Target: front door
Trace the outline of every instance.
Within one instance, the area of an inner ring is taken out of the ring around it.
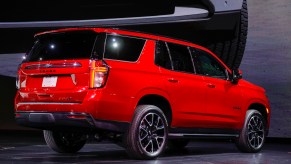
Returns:
[[[242,96],[241,91],[239,85],[233,83],[229,81],[227,76],[226,69],[216,58],[204,51],[200,50],[195,50],[195,63],[196,69],[198,74],[202,75],[206,84],[206,108],[207,112],[205,126],[212,128],[237,129],[238,126],[241,120],[240,119],[242,112],[242,103],[241,105]]]

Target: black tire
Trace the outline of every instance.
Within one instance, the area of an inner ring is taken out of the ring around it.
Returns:
[[[88,136],[82,133],[63,132],[60,132],[44,130],[43,132],[44,136],[44,138],[48,146],[53,150],[59,153],[75,153],[79,151],[85,144],[87,140]]]
[[[171,149],[182,149],[186,147],[189,142],[189,140],[187,139],[169,139],[168,142],[168,148]]]
[[[251,153],[255,153],[260,151],[262,148],[264,144],[266,137],[266,129],[265,131],[266,126],[266,122],[264,118],[260,112],[256,110],[252,109],[249,109],[246,114],[244,126],[240,133],[239,138],[236,139],[236,145],[239,150],[243,152]]]
[[[132,122],[126,135],[126,139],[127,151],[128,155],[136,159],[153,159],[157,157],[163,153],[165,149],[167,144],[168,132],[168,126],[166,118],[162,110],[155,106],[151,105],[139,105],[136,109],[134,117]]]
[[[241,62],[243,57],[246,45],[247,36],[248,28],[248,17],[247,0],[244,0],[243,3],[241,11],[241,16],[239,24],[236,27],[235,35],[231,40],[227,40],[223,42],[214,43],[210,45],[207,46],[210,50],[214,52],[227,66],[233,69],[239,68]]]

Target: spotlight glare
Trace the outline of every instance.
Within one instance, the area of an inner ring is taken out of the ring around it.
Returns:
[[[117,48],[118,46],[118,42],[117,44],[116,42],[112,44],[113,48]]]

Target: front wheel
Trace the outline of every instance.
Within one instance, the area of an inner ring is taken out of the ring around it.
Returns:
[[[48,146],[53,150],[60,153],[75,153],[79,151],[85,144],[88,138],[86,134],[80,133],[66,132],[62,132],[43,130],[44,138]]]
[[[253,153],[259,152],[262,148],[264,144],[266,136],[265,128],[266,126],[266,122],[264,118],[260,112],[252,109],[247,111],[244,126],[241,132],[239,137],[236,141],[236,145],[240,151],[244,152]]]
[[[129,128],[128,132],[126,136],[127,147],[127,151],[130,156],[134,158],[141,159],[153,159],[159,156],[165,149],[167,143],[168,133],[168,127],[166,118],[162,110],[155,106],[151,105],[139,105],[136,110],[132,123]]]

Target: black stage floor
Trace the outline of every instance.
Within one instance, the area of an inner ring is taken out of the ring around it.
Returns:
[[[167,150],[162,157],[155,160],[143,161],[130,159],[123,148],[109,142],[104,142],[98,143],[90,140],[78,154],[59,154],[54,152],[47,147],[42,136],[41,132],[13,132],[1,131],[0,144],[0,164],[7,163],[151,163],[155,164],[172,163],[188,163],[219,164],[248,164],[252,163],[257,164],[291,164],[291,144],[290,139],[274,138],[268,138],[266,145],[260,153],[253,154],[249,153],[243,153],[239,152],[231,141],[225,140],[212,140],[208,142],[202,140],[192,141],[184,150]]]

